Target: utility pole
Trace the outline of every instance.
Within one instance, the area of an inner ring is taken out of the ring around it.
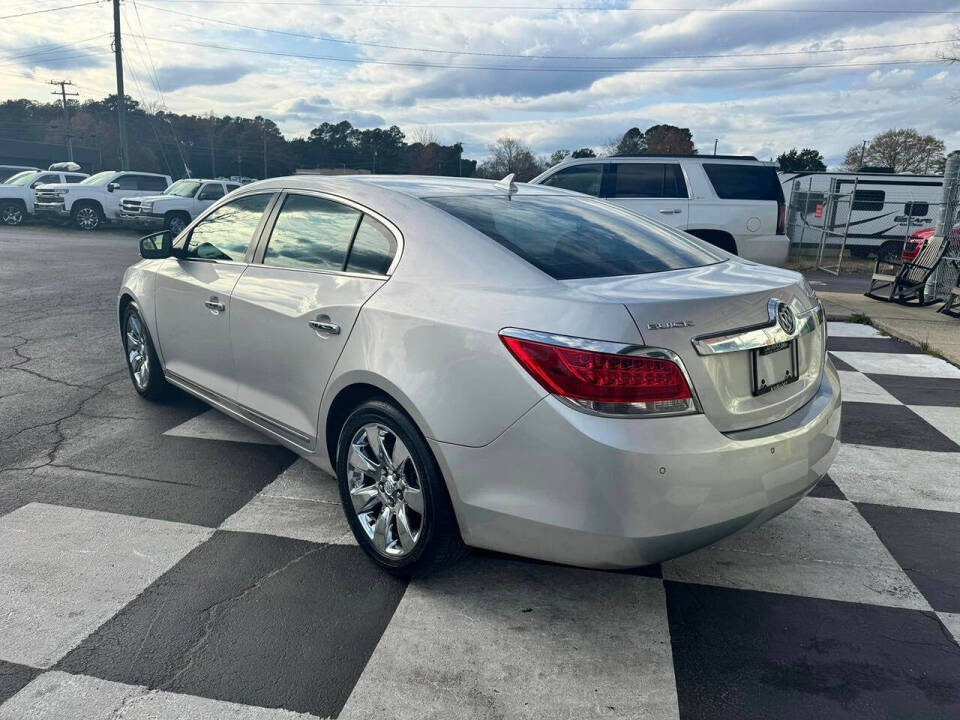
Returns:
[[[217,177],[216,170],[215,144],[216,132],[216,117],[212,110],[209,115],[210,129],[210,136],[211,168],[211,177],[215,179]]]
[[[868,141],[863,139],[858,168],[858,170],[863,167],[864,158],[866,146]]]
[[[715,156],[717,155],[718,143],[718,139],[719,138],[715,139],[713,155]]]
[[[65,89],[67,85],[73,86],[73,82],[64,80],[58,81],[51,80],[48,84],[60,86],[60,92],[54,91],[52,94],[61,96],[63,105],[65,134],[67,151],[67,159],[72,162],[74,159],[73,145],[72,140],[73,138],[67,101],[67,96],[78,97],[79,93],[75,92],[67,93]]]
[[[267,178],[268,165],[267,156],[267,138],[265,130],[262,137],[263,143],[263,179]]]
[[[118,103],[118,116],[120,151],[120,170],[129,170],[129,160],[126,127],[125,96],[123,78],[122,54],[120,20],[120,0],[113,0],[114,36],[114,46]]]

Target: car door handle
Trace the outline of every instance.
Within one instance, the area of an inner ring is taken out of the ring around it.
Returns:
[[[219,302],[218,297],[212,297],[203,303],[214,315],[218,315],[219,313],[224,312],[226,308],[224,303]]]
[[[326,315],[319,315],[316,319],[307,321],[309,326],[319,333],[322,332],[337,336],[341,331],[341,327],[335,323]]]
[[[660,209],[658,213],[667,215],[671,214],[678,214],[682,212],[682,210],[680,209]]]

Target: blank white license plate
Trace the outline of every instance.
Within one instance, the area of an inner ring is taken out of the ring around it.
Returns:
[[[761,395],[798,379],[798,367],[797,346],[795,341],[790,341],[751,351],[752,355],[753,383],[752,389],[754,395]]]

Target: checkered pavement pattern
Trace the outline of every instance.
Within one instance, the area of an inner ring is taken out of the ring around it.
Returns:
[[[792,509],[760,528],[659,566],[618,573],[569,568],[476,552],[449,572],[408,584],[376,570],[355,544],[341,512],[335,481],[285,450],[192,399],[162,407],[131,400],[126,378],[117,378],[112,401],[135,409],[134,429],[105,411],[92,425],[67,426],[58,464],[4,482],[0,495],[0,719],[102,718],[106,719],[479,718],[960,718],[960,370],[863,325],[831,323],[829,349],[843,381],[843,447],[827,478]]]

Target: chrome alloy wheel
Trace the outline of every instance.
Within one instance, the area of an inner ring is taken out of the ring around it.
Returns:
[[[168,228],[172,237],[175,238],[183,231],[187,224],[181,216],[177,215],[169,219]]]
[[[98,226],[100,221],[98,212],[94,207],[86,206],[79,209],[76,214],[76,223],[81,229],[88,230],[94,229]]]
[[[134,382],[139,390],[146,390],[150,380],[150,363],[145,332],[142,325],[142,321],[138,315],[130,314],[127,319],[125,333],[125,342],[127,354],[127,359]]]
[[[23,217],[23,210],[16,205],[4,205],[0,211],[0,223],[7,225],[14,226],[21,224]]]
[[[353,510],[377,552],[389,558],[402,558],[412,551],[421,537],[424,527],[424,500],[419,476],[408,449],[395,433],[384,425],[371,423],[360,428],[351,440],[347,462],[347,482]]]

